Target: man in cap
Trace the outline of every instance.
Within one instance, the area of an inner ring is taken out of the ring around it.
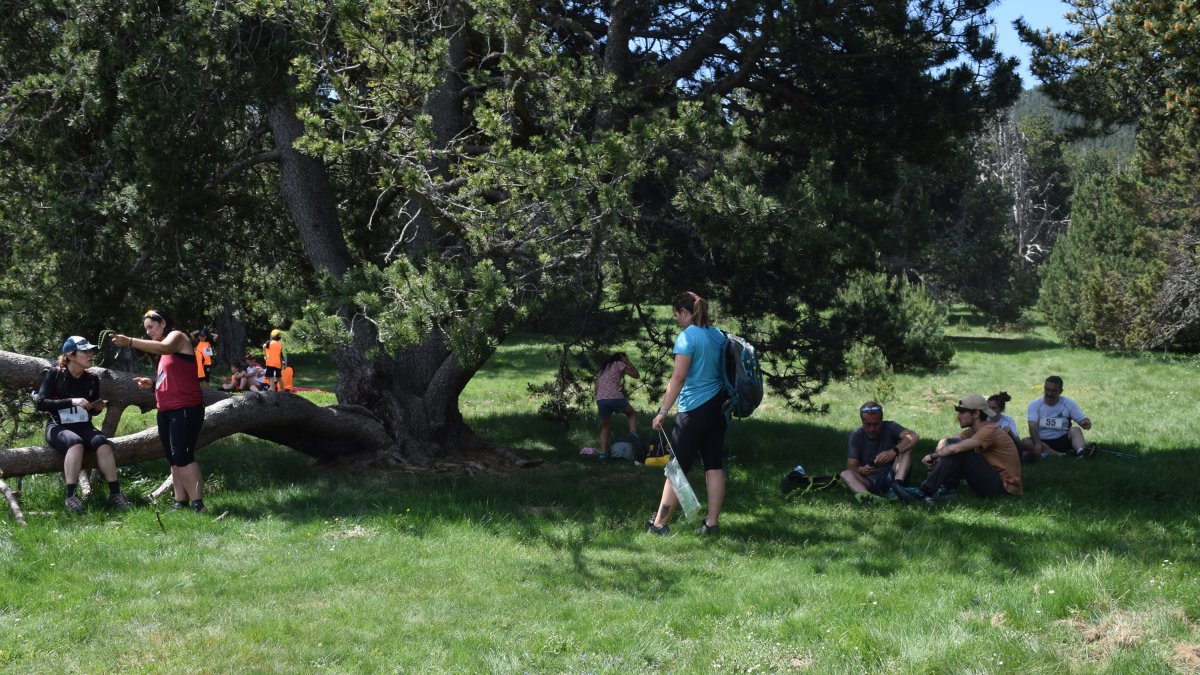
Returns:
[[[859,408],[861,426],[850,434],[848,444],[847,467],[839,476],[858,500],[871,499],[870,495],[882,497],[897,483],[896,491],[903,487],[911,467],[911,449],[919,440],[918,435],[895,422],[883,420],[883,407],[878,403],[870,400]]]
[[[1010,435],[996,425],[994,415],[983,396],[972,394],[961,399],[955,407],[958,424],[962,429],[956,438],[943,439],[933,453],[927,454],[921,461],[932,469],[920,487],[897,491],[897,496],[907,502],[950,500],[957,496],[957,487],[963,479],[979,497],[988,498],[1005,495],[1018,495],[1022,493],[1021,466],[1015,443]]]

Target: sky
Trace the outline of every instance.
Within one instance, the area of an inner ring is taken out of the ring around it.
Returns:
[[[1065,30],[1069,26],[1062,16],[1072,8],[1059,0],[1001,0],[990,10],[995,20],[999,51],[1005,55],[1017,57],[1020,61],[1019,72],[1025,89],[1032,89],[1039,84],[1031,75],[1028,67],[1030,59],[1028,47],[1020,42],[1012,21],[1023,16],[1027,24],[1036,29],[1051,28],[1057,32]]]

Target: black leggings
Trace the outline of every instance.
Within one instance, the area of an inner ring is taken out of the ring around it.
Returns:
[[[196,406],[158,413],[157,419],[160,438],[167,461],[173,466],[181,467],[189,465],[195,461],[195,452],[204,417],[204,405]]]
[[[1007,495],[1000,475],[982,456],[972,450],[943,457],[929,474],[921,487],[927,494],[931,494],[941,485],[946,485],[950,489],[956,489],[961,480],[965,480],[970,488],[978,495],[985,498]]]
[[[109,443],[109,439],[100,431],[87,422],[79,424],[63,425],[50,423],[45,430],[45,437],[49,446],[63,454],[76,444],[82,444],[85,452],[97,452],[100,447]]]
[[[672,445],[681,468],[686,473],[699,455],[705,471],[723,469],[723,448],[726,429],[726,422],[723,406],[725,395],[719,393],[697,408],[678,414],[672,432]]]

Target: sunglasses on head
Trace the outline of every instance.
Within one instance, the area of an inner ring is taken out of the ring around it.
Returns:
[[[882,412],[882,406],[873,405],[871,406],[864,406],[859,409],[860,414],[873,414]]]

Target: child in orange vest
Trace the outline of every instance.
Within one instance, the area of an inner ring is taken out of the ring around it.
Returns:
[[[282,333],[279,329],[273,329],[267,342],[263,344],[266,372],[266,377],[270,380],[269,390],[278,391],[279,380],[283,367],[284,355],[281,341]]]

